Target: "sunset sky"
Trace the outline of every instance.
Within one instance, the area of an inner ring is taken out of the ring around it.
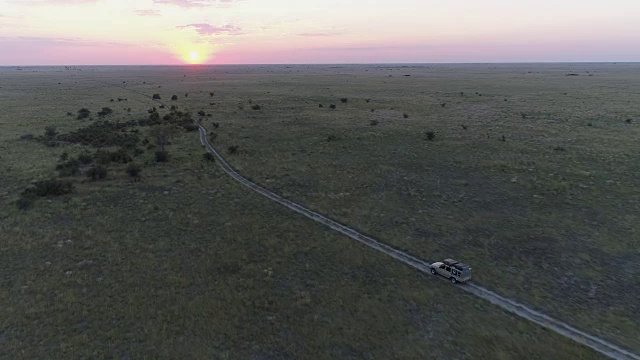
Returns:
[[[452,0],[399,0],[391,1],[339,0],[306,1],[300,0],[0,0],[0,65],[169,64],[202,63],[208,64],[331,63],[516,62],[567,61],[640,61],[640,0]]]

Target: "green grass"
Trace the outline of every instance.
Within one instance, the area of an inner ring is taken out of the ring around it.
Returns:
[[[640,123],[625,124],[625,117],[639,118],[640,110],[628,102],[640,93],[640,78],[632,78],[633,65],[585,65],[439,67],[423,68],[325,67],[101,68],[59,72],[54,68],[34,68],[36,73],[1,67],[0,168],[1,271],[4,275],[0,299],[0,357],[68,357],[345,358],[599,358],[595,353],[447,285],[436,281],[241,188],[203,158],[196,133],[183,132],[169,144],[170,163],[153,162],[153,149],[134,159],[143,166],[141,182],[131,182],[123,164],[110,164],[108,180],[92,182],[76,177],[76,191],[66,203],[60,198],[38,200],[30,211],[20,211],[12,204],[30,182],[55,176],[54,166],[63,150],[74,156],[89,148],[77,145],[51,148],[18,138],[25,133],[41,134],[52,124],[63,134],[90,124],[65,115],[86,106],[95,113],[106,105],[115,110],[107,119],[142,119],[152,100],[99,81],[126,86],[145,94],[160,93],[166,104],[215,115],[203,123],[218,135],[214,145],[223,150],[238,144],[238,154],[226,156],[232,165],[262,185],[429,261],[454,256],[473,265],[477,282],[628,347],[639,350],[637,294],[638,250],[638,186],[633,177],[639,160],[633,149]],[[614,279],[603,271],[616,261],[624,265]],[[596,76],[564,77],[577,69]],[[426,130],[436,131],[435,141],[425,141]],[[129,101],[111,103],[118,96]]]

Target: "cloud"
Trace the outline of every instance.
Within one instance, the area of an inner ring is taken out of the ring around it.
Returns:
[[[134,10],[134,13],[139,16],[159,16],[161,11],[157,10],[145,9],[147,10],[142,9],[144,10]]]
[[[171,5],[188,8],[195,8],[212,6],[216,5],[221,6],[227,6],[233,3],[239,2],[241,0],[153,0],[154,4]]]
[[[199,34],[205,36],[220,35],[224,34],[231,35],[240,35],[242,30],[240,27],[230,24],[222,26],[214,26],[209,24],[203,23],[197,24],[190,24],[182,26],[178,26],[177,28],[182,29],[193,29]]]

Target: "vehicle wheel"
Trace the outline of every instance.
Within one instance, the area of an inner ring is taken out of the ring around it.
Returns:
[[[456,284],[457,282],[457,280],[453,277],[451,277],[450,280],[452,284]]]
[[[431,269],[430,271],[432,275],[436,275],[436,270],[432,268]]]

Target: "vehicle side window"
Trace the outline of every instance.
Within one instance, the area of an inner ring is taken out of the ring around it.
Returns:
[[[443,264],[442,265],[441,264],[439,268],[441,269],[444,269],[445,267],[445,265]]]
[[[448,266],[444,269],[448,272],[450,272],[451,268],[450,270],[450,266],[449,268]]]

